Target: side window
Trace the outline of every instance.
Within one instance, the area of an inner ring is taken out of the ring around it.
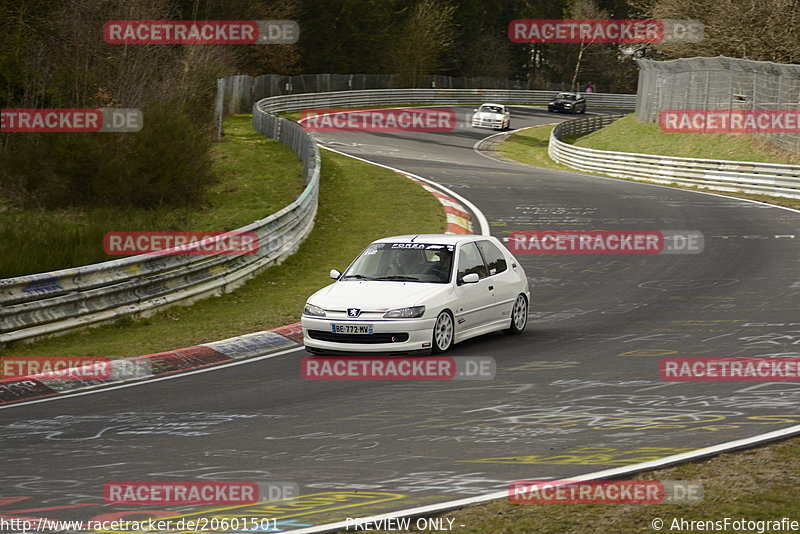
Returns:
[[[502,252],[494,244],[489,241],[479,241],[478,245],[488,267],[490,276],[504,272],[507,268],[507,262]]]
[[[464,275],[472,273],[477,273],[481,279],[488,276],[486,267],[475,243],[468,243],[460,247],[458,265],[458,280],[460,281]]]

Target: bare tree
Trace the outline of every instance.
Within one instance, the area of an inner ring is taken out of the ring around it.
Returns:
[[[419,83],[422,77],[431,73],[441,66],[441,60],[454,43],[455,29],[453,19],[455,7],[448,3],[435,0],[421,0],[414,5],[395,40],[394,46],[390,52],[391,62],[394,71],[398,76],[396,81],[399,85],[413,87]]]
[[[241,71],[256,76],[268,73],[291,75],[300,73],[300,53],[298,44],[289,45],[250,45],[240,59],[238,65]],[[266,2],[262,1],[255,1],[251,3],[246,13],[247,17],[257,20],[296,20],[300,15],[300,0],[271,0]]]
[[[4,196],[21,205],[48,207],[113,205],[152,208],[166,203],[183,204],[200,201],[208,185],[213,182],[210,158],[212,104],[215,78],[230,72],[233,61],[228,46],[180,45],[113,45],[104,42],[101,32],[105,21],[138,19],[157,20],[176,18],[172,0],[65,0],[55,5],[40,0],[14,7],[12,0],[0,0],[0,12],[13,14],[2,22],[26,37],[20,44],[0,52],[0,61],[14,77],[7,79],[9,107],[43,107],[70,108],[129,107],[142,109],[145,118],[142,130],[134,134],[33,134],[0,136],[0,188]],[[33,6],[36,11],[22,9]]]
[[[510,42],[506,36],[486,33],[475,39],[465,60],[464,74],[469,77],[489,77],[497,79],[508,79],[511,75],[511,57]]]
[[[680,43],[658,44],[653,46],[664,59],[699,56],[712,57],[720,55],[766,61],[789,63],[800,63],[800,3],[796,0],[633,0],[631,3],[649,17],[660,19],[698,19],[705,25],[704,39],[698,43]]]
[[[608,18],[608,12],[599,8],[595,0],[570,0],[565,10],[565,15],[571,19],[604,19]],[[573,91],[578,91],[578,79],[584,54],[586,50],[591,43],[580,42],[578,53],[571,83],[571,87]]]

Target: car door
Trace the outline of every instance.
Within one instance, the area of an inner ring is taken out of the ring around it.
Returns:
[[[475,242],[468,242],[459,247],[456,263],[457,269],[455,292],[456,296],[456,303],[453,310],[457,335],[474,329],[480,328],[493,320],[495,316],[495,302],[494,287],[488,276],[488,271],[481,254]],[[472,273],[479,274],[479,282],[470,284],[462,282],[463,276]]]
[[[480,240],[477,244],[488,270],[488,279],[496,300],[489,318],[490,322],[509,320],[513,303],[520,292],[519,279],[509,268],[506,257],[500,249],[489,240]]]

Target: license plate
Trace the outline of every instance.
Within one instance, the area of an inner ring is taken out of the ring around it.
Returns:
[[[373,325],[362,325],[340,324],[332,324],[332,332],[339,334],[373,334]]]

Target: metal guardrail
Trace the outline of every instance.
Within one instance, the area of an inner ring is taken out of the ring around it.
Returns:
[[[503,104],[516,104],[545,105],[556,95],[554,91],[487,89],[384,89],[380,90],[358,90],[318,93],[312,93],[278,96],[262,100],[258,104],[261,110],[266,112],[291,111],[313,108],[323,108],[335,106],[347,106],[352,107],[386,105],[470,105],[496,101]],[[637,95],[602,93],[585,94],[589,107],[635,108]]]
[[[178,303],[189,303],[205,297],[229,292],[266,267],[279,263],[294,252],[311,231],[318,205],[320,157],[316,143],[298,124],[253,108],[253,127],[264,135],[289,146],[303,161],[306,187],[295,201],[276,213],[236,230],[240,232],[254,232],[260,238],[256,254],[199,256],[195,255],[140,255],[86,266],[0,280],[0,343],[52,335],[81,327],[98,324],[133,314],[144,314]]]
[[[700,186],[722,191],[743,192],[795,198],[800,198],[800,166],[795,165],[691,158],[609,151],[580,147],[564,142],[565,138],[587,134],[611,123],[625,115],[606,115],[567,121],[556,126],[551,133],[548,150],[551,159],[579,170],[604,173],[612,176],[641,179],[661,183],[674,183]]]
[[[299,94],[266,98],[253,105],[253,123],[256,130],[291,147],[302,158],[307,186],[297,200],[277,213],[235,231],[256,233],[259,237],[259,251],[253,255],[221,255],[204,257],[181,255],[140,255],[102,263],[50,272],[0,280],[0,344],[18,340],[54,335],[78,328],[104,323],[127,315],[144,315],[177,303],[190,303],[205,297],[228,292],[264,268],[280,262],[295,251],[311,230],[318,205],[320,158],[316,143],[297,123],[276,116],[275,113],[311,108],[425,104],[442,105],[469,105],[492,101],[510,104],[544,105],[554,95],[553,91],[485,89],[388,89]],[[636,95],[594,93],[585,96],[591,106],[635,108]]]
[[[238,75],[221,78],[218,82],[218,116],[230,113],[243,113],[250,109],[255,102],[270,97],[295,94],[361,90],[396,89],[403,86],[397,85],[399,77],[395,75],[365,74],[307,74],[288,76],[273,74],[266,74],[261,76]],[[418,77],[415,88],[444,89],[491,89],[524,90],[530,89],[527,81],[500,79],[488,77],[455,77],[436,75]],[[552,83],[546,92],[570,91],[568,84]]]

